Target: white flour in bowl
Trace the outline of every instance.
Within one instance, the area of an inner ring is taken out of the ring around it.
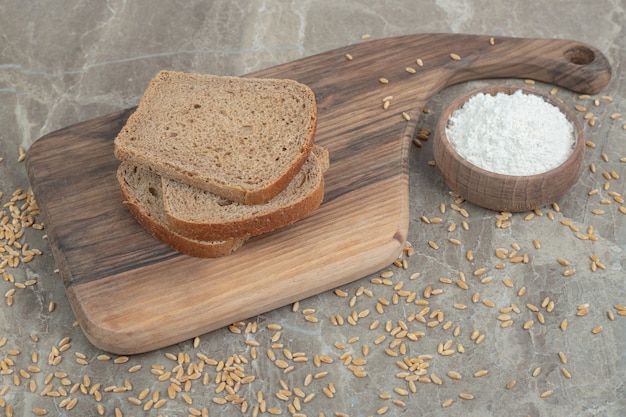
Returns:
[[[570,155],[575,145],[576,138],[573,125],[561,110],[537,95],[526,94],[518,90],[511,94],[500,93],[493,95],[480,93],[473,96],[450,116],[446,129],[447,138],[458,153],[469,162],[485,170],[500,174],[519,176],[534,175],[549,171],[563,163]]]

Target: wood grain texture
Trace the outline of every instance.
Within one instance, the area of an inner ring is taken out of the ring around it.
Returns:
[[[382,269],[399,256],[406,239],[409,222],[408,180],[408,150],[421,111],[428,99],[448,85],[472,79],[504,77],[532,78],[589,94],[600,91],[610,80],[610,67],[605,57],[591,46],[568,40],[496,38],[493,46],[485,36],[446,34],[422,34],[368,41],[250,74],[257,77],[292,78],[311,86],[316,95],[319,113],[316,143],[329,148],[331,164],[327,173],[325,199],[318,211],[292,226],[249,241],[233,255],[216,259],[202,259],[183,256],[151,238],[134,220],[122,203],[115,177],[118,162],[113,155],[113,139],[131,113],[131,109],[94,119],[48,134],[35,142],[27,154],[27,170],[72,307],[88,339],[100,349],[121,354],[132,354],[167,346],[338,286]],[[392,109],[382,110],[382,97],[393,95]],[[404,71],[408,65],[417,68],[415,75]],[[391,80],[387,85],[379,83],[380,76]],[[414,65],[417,57],[423,60],[424,67]],[[459,61],[449,58],[452,52],[462,57]],[[411,116],[409,122],[400,116],[403,111]],[[355,57],[351,62],[345,59],[346,52]]]

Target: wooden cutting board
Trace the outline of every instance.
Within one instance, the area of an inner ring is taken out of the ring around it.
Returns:
[[[253,73],[248,76],[296,79],[310,86],[317,96],[319,116],[316,142],[330,150],[331,164],[326,176],[325,202],[315,213],[294,225],[250,241],[231,256],[215,259],[202,259],[181,255],[155,240],[138,225],[123,204],[115,176],[118,163],[113,154],[113,139],[134,109],[124,110],[47,134],[32,145],[27,156],[27,170],[66,289],[68,299],[88,339],[98,348],[118,354],[133,354],[167,346],[336,287],[375,272],[391,264],[402,251],[409,225],[408,151],[424,103],[446,86],[471,79],[504,77],[536,79],[588,94],[597,93],[611,80],[609,61],[597,49],[576,41],[495,37],[493,46],[489,37],[452,34],[422,34],[368,41]],[[383,97],[392,96],[390,109],[383,110]]]

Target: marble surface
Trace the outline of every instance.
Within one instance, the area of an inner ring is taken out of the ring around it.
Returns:
[[[445,32],[527,37],[566,38],[588,42],[603,51],[612,63],[613,79],[604,92],[587,99],[561,89],[555,94],[571,106],[584,105],[588,110],[579,113],[587,137],[596,147],[588,147],[582,177],[556,206],[545,206],[537,213],[519,213],[498,223],[497,214],[451,197],[437,172],[428,163],[432,158],[431,140],[411,150],[411,220],[409,240],[416,252],[399,264],[332,291],[161,350],[127,358],[109,355],[91,346],[77,327],[43,229],[28,227],[17,241],[26,250],[36,248],[33,261],[2,267],[0,322],[0,415],[45,415],[89,416],[286,415],[367,416],[373,415],[482,416],[626,416],[626,316],[619,314],[619,305],[626,305],[626,215],[619,212],[626,176],[626,96],[624,69],[626,61],[626,5],[622,0],[493,2],[483,0],[379,1],[284,0],[159,2],[118,0],[91,2],[6,0],[0,3],[0,190],[3,216],[29,211],[22,200],[11,204],[13,191],[30,189],[21,155],[39,137],[63,127],[135,105],[150,78],[160,69],[238,75],[362,41],[363,34],[378,38],[414,33]],[[433,98],[419,126],[433,128],[441,109],[455,96],[487,81],[452,86]],[[463,273],[469,288],[463,291],[456,283]],[[507,248],[505,259],[496,257],[496,248]],[[5,235],[0,248],[16,245]],[[536,88],[549,92],[553,86],[538,84]],[[594,127],[583,117],[592,111]],[[305,319],[309,312],[319,320],[315,323]],[[470,262],[465,254],[470,248],[475,255]]]

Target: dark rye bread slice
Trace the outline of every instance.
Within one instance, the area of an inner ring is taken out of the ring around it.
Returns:
[[[229,200],[244,204],[257,204],[268,201],[283,190],[304,164],[312,147],[316,129],[317,109],[314,94],[310,88],[293,80],[281,79],[256,79],[161,71],[149,84],[137,108],[115,139],[115,154],[117,158],[154,171],[164,177],[176,180],[219,195]]]
[[[216,195],[176,181],[163,178],[163,193],[165,210],[169,227],[181,235],[196,239],[208,240],[260,235],[296,222],[318,208],[324,197],[324,174],[329,164],[328,150],[315,145],[307,161],[285,190],[268,202],[256,205],[245,205],[230,201]]]
[[[163,203],[161,177],[156,174],[133,165],[127,162],[122,162],[118,168],[117,177],[125,203],[134,217],[153,237],[178,251],[195,257],[214,258],[230,254],[241,246],[247,240],[243,238],[237,239],[232,238],[218,241],[206,241],[191,239],[180,235],[170,230],[167,226]]]

